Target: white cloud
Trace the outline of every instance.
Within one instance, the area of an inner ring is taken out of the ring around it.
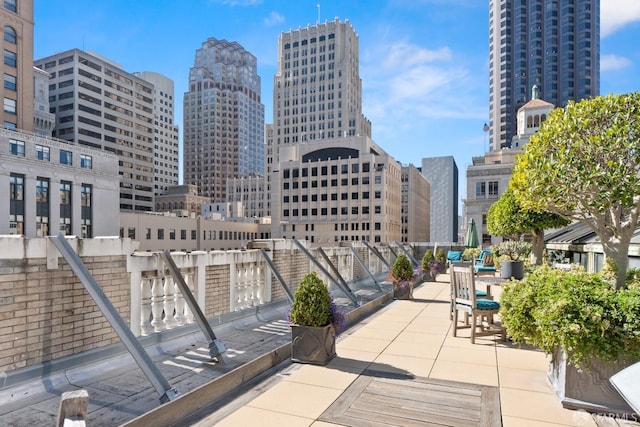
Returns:
[[[425,49],[418,46],[402,42],[391,45],[390,51],[385,59],[384,64],[385,66],[394,68],[399,67],[407,67],[437,61],[450,61],[452,58],[452,54],[449,48],[446,46],[436,50]]]
[[[283,22],[284,22],[284,16],[275,11],[270,13],[268,17],[264,19],[265,24],[268,26],[274,26]]]
[[[605,37],[615,32],[628,24],[640,21],[640,1],[636,0],[601,0],[601,36]]]
[[[609,71],[613,71],[622,69],[627,67],[631,65],[631,61],[627,58],[612,54],[602,55],[600,62],[600,68],[602,72]]]

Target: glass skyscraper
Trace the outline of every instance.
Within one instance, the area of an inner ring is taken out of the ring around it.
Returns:
[[[490,151],[510,146],[511,140],[516,131],[516,116],[518,109],[530,100],[532,86],[538,85],[540,98],[560,108],[572,99],[577,101],[599,95],[600,80],[599,67],[600,55],[600,0],[489,0],[490,101]]]
[[[209,38],[196,52],[194,64],[189,73],[189,90],[184,96],[183,140],[184,144],[184,184],[196,184],[199,195],[210,197],[213,202],[226,202],[226,183],[228,179],[246,176],[264,175],[264,106],[261,102],[261,80],[257,73],[257,58],[236,42]]]

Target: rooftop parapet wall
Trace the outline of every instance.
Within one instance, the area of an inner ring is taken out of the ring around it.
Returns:
[[[30,367],[52,360],[106,347],[120,342],[116,333],[52,242],[45,238],[26,238],[19,236],[0,236],[0,374]],[[158,253],[136,252],[138,243],[130,239],[110,238],[81,239],[69,235],[67,239],[116,309],[137,337],[183,326],[195,321]],[[225,316],[286,298],[286,294],[257,248],[248,250],[175,252],[171,255],[207,318],[213,326],[223,321]],[[291,240],[266,240],[267,254],[293,293],[304,275],[319,268]],[[366,277],[366,273],[354,258],[350,247],[324,248],[346,281]],[[372,272],[378,273],[386,267],[363,246],[355,245],[360,257]],[[316,250],[309,251],[327,270],[332,272]],[[331,280],[321,274],[328,285],[333,286]]]

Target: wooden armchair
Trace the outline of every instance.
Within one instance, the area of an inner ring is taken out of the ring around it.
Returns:
[[[451,270],[453,325],[452,331],[453,337],[457,336],[457,330],[463,328],[471,328],[471,342],[474,343],[477,336],[482,336],[499,334],[504,342],[506,339],[506,331],[500,326],[493,323],[493,316],[498,313],[500,306],[498,302],[486,299],[476,297],[474,266],[470,265],[466,266],[452,265]],[[465,321],[463,326],[460,326],[458,316],[460,311],[465,312]],[[469,326],[469,317],[472,323]]]

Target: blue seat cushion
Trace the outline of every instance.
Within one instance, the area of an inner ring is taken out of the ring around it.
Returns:
[[[460,262],[462,259],[463,252],[459,251],[448,251],[447,255],[447,259],[452,262]]]
[[[475,293],[476,293],[476,297],[483,297],[487,296],[487,292],[486,291],[476,290]]]
[[[495,267],[491,267],[475,266],[474,268],[476,272],[496,272]]]
[[[498,309],[500,308],[500,304],[498,302],[490,300],[484,299],[477,299],[476,302],[476,308],[480,310],[493,310]]]

